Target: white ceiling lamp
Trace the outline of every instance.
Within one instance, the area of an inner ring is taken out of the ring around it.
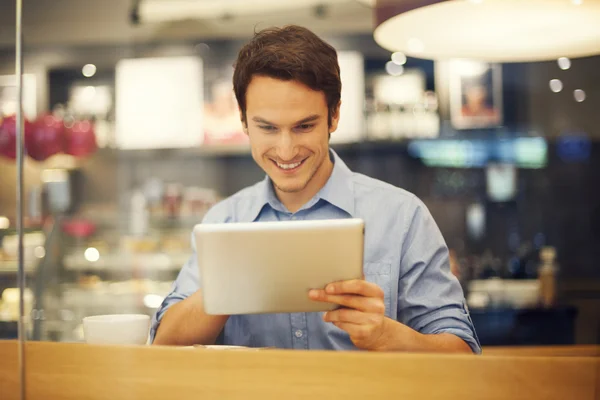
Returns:
[[[390,51],[400,51],[410,56],[427,59],[465,58],[493,62],[516,62],[556,60],[560,57],[576,58],[600,54],[600,0],[377,0],[375,7],[376,25],[374,37],[378,44]]]

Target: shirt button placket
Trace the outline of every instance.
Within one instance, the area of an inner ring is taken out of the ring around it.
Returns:
[[[295,313],[291,315],[291,322],[293,346],[294,349],[308,349],[307,327],[306,322],[306,317],[304,313]]]

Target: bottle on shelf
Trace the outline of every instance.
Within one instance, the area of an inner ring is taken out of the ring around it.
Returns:
[[[540,252],[540,256],[541,262],[538,271],[538,278],[540,282],[540,298],[542,306],[546,308],[549,308],[555,305],[556,301],[556,274],[557,270],[556,257],[556,248],[547,246],[549,247],[543,247]]]

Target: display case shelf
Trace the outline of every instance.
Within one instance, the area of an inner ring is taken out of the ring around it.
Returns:
[[[64,265],[66,270],[71,271],[94,271],[117,272],[142,270],[155,271],[176,271],[180,270],[184,263],[188,261],[190,253],[120,253],[100,254],[98,261],[91,261],[85,257],[84,253],[79,252],[66,255],[64,258]]]

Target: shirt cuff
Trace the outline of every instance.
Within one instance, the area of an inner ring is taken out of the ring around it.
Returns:
[[[453,328],[444,328],[446,329],[441,329],[435,332],[432,332],[432,334],[448,333],[458,337],[467,343],[471,349],[474,354],[481,354],[482,351],[479,342],[469,333],[461,329]]]
[[[471,348],[475,354],[481,354],[481,346],[469,314],[465,306],[461,307],[453,307],[443,308],[428,315],[419,322],[416,330],[424,334],[429,334],[450,333],[464,340]]]

